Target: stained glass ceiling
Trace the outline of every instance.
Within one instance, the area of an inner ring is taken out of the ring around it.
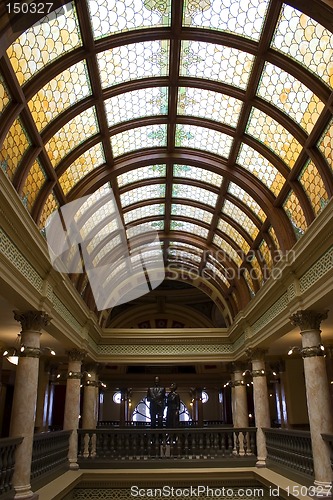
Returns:
[[[160,233],[166,266],[203,274],[223,296],[232,318],[253,297],[268,278],[280,255],[292,247],[327,204],[333,193],[333,11],[327,7],[323,14],[320,0],[311,2],[270,0],[76,0],[63,6],[63,1],[55,0],[49,13],[35,18],[35,25],[28,22],[35,16],[7,15],[7,26],[1,33],[4,49],[0,62],[0,160],[2,169],[16,189],[20,198],[42,232],[48,216],[66,203],[94,193],[88,204],[81,206],[78,220],[82,237],[89,238],[88,250],[94,263],[104,262],[126,240],[132,248],[144,250],[146,230],[152,228]],[[103,200],[112,189],[124,226],[121,231]],[[86,276],[72,275],[73,281],[86,301],[90,294]],[[154,260],[154,251],[147,251],[145,258]]]

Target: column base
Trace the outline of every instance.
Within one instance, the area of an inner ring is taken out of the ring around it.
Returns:
[[[266,468],[266,459],[258,459],[256,463],[256,467],[259,468]]]
[[[21,486],[15,487],[15,492],[14,499],[34,500],[38,500],[39,496],[37,493],[32,492],[30,484],[25,486]]]
[[[333,497],[332,484],[332,482],[324,482],[315,480],[314,483],[314,489],[313,493],[313,498],[327,498],[329,499]]]
[[[77,462],[70,462],[69,465],[69,469],[72,470],[78,470],[79,468],[79,466]]]

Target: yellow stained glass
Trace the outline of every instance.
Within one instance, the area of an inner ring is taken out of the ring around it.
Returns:
[[[238,164],[254,175],[273,192],[276,197],[279,194],[285,182],[285,179],[275,166],[271,163],[262,155],[257,151],[246,144],[242,142],[237,159]]]
[[[333,119],[332,121],[327,129],[321,138],[318,145],[325,158],[329,165],[332,171],[333,171]]]
[[[167,134],[166,125],[148,125],[150,126],[145,126],[129,129],[119,133],[111,137],[111,143],[114,157],[117,157],[128,152],[143,148],[150,148],[162,146],[166,146]]]
[[[56,167],[61,160],[72,150],[91,136],[97,133],[98,129],[95,108],[91,107],[75,117],[64,125],[46,144],[45,147],[53,166]]]
[[[222,211],[230,217],[246,231],[250,235],[253,240],[255,239],[259,231],[258,227],[254,224],[252,220],[238,207],[228,200],[226,200],[223,207]]]
[[[100,71],[100,75],[102,87],[105,88],[127,81],[136,79],[163,76],[168,75],[169,63],[169,41],[150,41],[125,45],[111,49],[96,55]]]
[[[28,103],[30,110],[39,132],[42,130],[63,111],[91,93],[90,84],[85,61],[82,61],[70,67],[58,75],[40,90]]]
[[[251,260],[252,270],[250,271],[252,279],[254,278],[258,280],[261,285],[263,284],[263,277],[260,265],[256,256],[257,255],[253,255]]]
[[[65,195],[84,177],[90,172],[105,162],[105,158],[102,143],[98,143],[80,156],[69,166],[59,179],[59,181]]]
[[[247,127],[247,133],[254,137],[264,144],[284,160],[288,167],[292,168],[296,161],[302,149],[301,144],[279,123],[268,115],[256,108],[253,108]]]
[[[39,222],[39,225],[40,229],[44,229],[47,219],[53,212],[59,208],[59,203],[54,193],[52,191],[47,198],[43,207]]]
[[[283,205],[283,207],[287,214],[293,227],[296,237],[299,238],[302,236],[307,228],[307,225],[304,213],[300,203],[297,197],[293,191],[291,191],[288,197]]]
[[[272,261],[272,256],[268,246],[265,240],[262,240],[262,241],[259,246],[259,250],[262,257],[263,257],[264,260],[263,264],[264,263],[271,271],[273,262]]]
[[[310,134],[324,107],[324,103],[309,89],[303,84],[289,73],[269,63],[266,63],[258,90],[258,95],[280,109],[295,121],[309,134]]]
[[[171,0],[136,0],[134,3],[133,0],[116,0],[112,2],[108,0],[89,0],[89,7],[94,37],[99,38],[112,34],[140,28],[169,26],[171,17]]]
[[[0,149],[0,164],[3,169],[11,180],[12,180],[24,154],[30,145],[30,140],[24,129],[20,119],[16,119],[10,128]]]
[[[267,8],[268,0],[185,0],[185,4],[183,18],[183,25],[186,26],[218,30],[232,33],[257,40],[259,39]]]
[[[273,47],[281,51],[293,59],[299,62],[333,88],[333,34],[313,19],[309,17],[305,14],[288,5],[284,4],[272,43]]]
[[[255,295],[255,291],[251,274],[248,270],[249,269],[245,269],[244,272],[244,277],[249,289],[251,296],[253,296]]]
[[[32,166],[27,177],[23,187],[21,195],[24,203],[30,212],[37,197],[47,178],[44,170],[41,166],[39,161],[37,159]]]
[[[229,183],[228,192],[240,200],[245,204],[258,216],[262,223],[263,222],[264,222],[266,218],[266,214],[265,213],[261,208],[259,204],[245,191],[239,186],[236,184],[232,182]]]
[[[276,234],[276,233],[273,227],[271,226],[269,229],[269,234],[271,237],[275,245],[276,249],[279,249],[280,247]]]
[[[2,76],[0,72],[0,117],[3,112],[10,101],[11,100],[6,86]]]
[[[243,260],[250,248],[250,246],[241,234],[232,226],[229,223],[222,219],[220,219],[218,225],[218,229],[227,235],[241,248],[244,253]]]
[[[217,246],[219,250],[221,250],[227,254],[230,258],[231,259],[239,266],[242,264],[242,257],[243,257],[242,253],[239,249],[235,250],[231,245],[224,240],[224,239],[217,235],[215,235],[213,239],[213,243]]]
[[[227,95],[204,89],[193,88],[187,87],[179,88],[178,97],[178,107],[177,111],[178,115],[196,116],[218,121],[220,123],[226,123],[231,126],[236,127],[243,102],[239,100]]]
[[[185,147],[203,150],[218,154],[222,156],[227,157],[229,154],[232,142],[232,137],[230,136],[215,130],[203,127],[192,125],[176,125],[176,147]]]
[[[235,292],[231,292],[233,293],[231,294],[234,301],[238,310],[239,307],[239,304],[237,296]]]
[[[299,181],[302,185],[311,203],[313,210],[317,216],[326,205],[329,198],[323,181],[321,176],[318,171],[314,163],[311,160],[304,168],[298,178]]]
[[[21,85],[31,78],[32,76],[54,60],[81,45],[81,37],[78,22],[73,2],[66,5],[51,13],[27,30],[7,49],[7,53],[20,84]]]

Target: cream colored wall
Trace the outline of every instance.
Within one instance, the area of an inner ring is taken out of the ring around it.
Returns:
[[[288,422],[291,427],[295,426],[308,425],[309,423],[307,408],[304,376],[303,361],[301,358],[296,358],[292,359],[287,359],[285,364],[286,368],[286,385],[285,389],[288,415]]]

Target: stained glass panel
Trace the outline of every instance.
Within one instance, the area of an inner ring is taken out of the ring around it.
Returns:
[[[206,183],[211,184],[217,187],[220,187],[223,179],[221,175],[215,173],[207,169],[192,166],[175,164],[173,168],[173,175],[176,177],[180,177],[184,178],[193,179]]]
[[[272,46],[300,63],[333,88],[333,34],[313,19],[301,12],[288,5],[284,4],[272,43]]]
[[[30,144],[30,140],[22,124],[20,119],[16,119],[10,128],[0,149],[0,163],[1,167],[6,173],[11,180],[12,180],[15,173],[21,161],[23,156]]]
[[[0,72],[0,117],[3,112],[10,101],[11,100],[6,86],[2,76]]]
[[[93,259],[93,265],[97,266],[102,259],[108,254],[114,250],[117,246],[121,244],[121,238],[120,236],[116,236],[106,243]]]
[[[188,252],[180,250],[174,249],[170,249],[168,255],[169,259],[185,260],[189,260],[191,261],[199,264],[201,261],[201,257],[198,255]]]
[[[268,101],[273,105],[279,108],[294,120],[309,134],[312,130],[320,114],[324,107],[324,103],[309,89],[303,84],[289,73],[267,62],[261,77],[261,81],[258,91],[258,95]]]
[[[263,281],[263,277],[260,265],[256,256],[254,254],[251,260],[251,264],[253,269],[251,271],[251,275],[252,279],[254,278],[258,279],[259,282],[262,286],[264,279]]]
[[[325,158],[329,165],[333,173],[333,119],[332,121],[327,129],[321,138],[318,145]]]
[[[139,149],[166,146],[167,132],[166,125],[150,125],[130,129],[112,136],[111,141],[114,157],[117,157],[123,154]]]
[[[249,289],[251,296],[253,296],[255,295],[255,291],[253,283],[252,278],[248,270],[246,268],[244,271],[244,277]]]
[[[95,235],[90,241],[87,246],[87,252],[92,253],[97,246],[103,241],[113,240],[112,239],[117,237],[120,243],[120,238],[119,234],[111,234],[116,232],[119,233],[119,229],[118,218],[114,218],[112,221],[104,225]]]
[[[189,232],[190,233],[201,237],[205,239],[207,238],[208,234],[208,230],[198,225],[189,222],[185,222],[176,220],[172,220],[170,223],[170,230]]]
[[[98,132],[98,127],[95,109],[95,107],[91,107],[75,117],[68,122],[46,143],[45,148],[54,167],[56,167],[61,160],[72,150],[79,145],[79,144]]]
[[[63,190],[63,193],[67,195],[70,190],[84,177],[90,172],[105,162],[105,158],[102,143],[97,144],[78,157],[66,170],[59,179],[59,182]]]
[[[294,230],[296,237],[299,238],[302,236],[307,228],[307,225],[304,213],[300,203],[297,197],[293,191],[291,191],[283,206],[289,218]]]
[[[127,238],[130,239],[138,235],[151,232],[151,231],[162,230],[164,229],[164,220],[159,220],[161,221],[147,222],[133,226],[129,228],[126,228]]]
[[[217,194],[214,193],[206,189],[200,188],[195,186],[184,184],[173,184],[172,191],[172,196],[175,198],[183,198],[198,201],[211,206],[215,206],[217,198]]]
[[[163,115],[167,114],[168,108],[168,89],[165,87],[155,87],[151,88],[135,90],[117,95],[105,101],[108,125],[112,126],[118,123],[141,117],[157,115]]]
[[[21,85],[31,78],[34,74],[59,57],[81,45],[81,37],[75,8],[73,3],[69,3],[51,13],[27,30],[7,49],[7,53],[19,82]]]
[[[236,229],[223,219],[219,219],[218,225],[218,229],[227,235],[241,248],[244,253],[244,258],[250,248],[250,246],[244,238]]]
[[[156,216],[160,215],[164,215],[164,204],[151,204],[153,205],[149,205],[142,207],[137,208],[128,212],[124,214],[124,218],[125,224],[127,224],[139,219],[144,219],[148,217]]]
[[[194,116],[201,117],[217,121],[220,123],[226,123],[231,126],[236,127],[243,102],[239,100],[227,95],[204,89],[185,87],[179,89],[178,96],[178,104],[177,113],[180,115]]]
[[[207,224],[210,224],[213,216],[213,214],[199,208],[190,205],[172,204],[171,213],[172,215],[184,217],[188,217]]]
[[[176,125],[176,147],[185,147],[204,150],[221,155],[228,158],[232,142],[232,137],[230,136],[212,129],[193,125]]]
[[[276,234],[276,233],[273,227],[271,226],[268,231],[273,241],[276,248],[277,249],[281,248],[280,247]]]
[[[201,254],[203,253],[203,250],[195,246],[188,243],[183,242],[179,241],[170,241],[170,249],[171,249],[175,247],[181,247],[185,248],[193,253],[194,252]]]
[[[236,184],[230,181],[228,189],[228,193],[232,194],[232,195],[240,200],[245,204],[258,216],[262,223],[263,222],[264,222],[266,218],[266,214],[265,213],[261,208],[259,204],[245,191],[239,186]]]
[[[26,179],[23,187],[21,196],[24,204],[30,212],[38,195],[40,190],[44,184],[47,178],[46,174],[40,163],[38,159],[37,159],[32,166]]]
[[[150,199],[159,198],[163,198],[165,195],[165,184],[151,184],[146,186],[141,187],[130,190],[120,195],[121,204],[123,208],[134,203],[145,200]]]
[[[88,77],[87,69],[85,61],[81,61],[61,73],[38,91],[28,103],[31,112],[39,132],[42,130],[63,111],[76,103],[91,93],[90,84]]]
[[[105,219],[107,219],[115,215],[115,205],[112,199],[104,203],[97,209],[93,213],[83,225],[80,229],[80,233],[83,239],[86,240],[87,236],[91,237],[98,225]],[[115,218],[113,222],[115,229],[119,226],[118,222],[118,218]]]
[[[232,33],[257,40],[259,39],[268,4],[267,0],[200,0],[185,0],[183,19],[183,25],[191,27],[199,27]]]
[[[285,179],[275,166],[271,163],[262,155],[257,151],[246,144],[242,142],[239,152],[237,160],[240,166],[254,175],[273,192],[276,197],[279,194],[284,184]]]
[[[317,169],[314,163],[310,160],[304,168],[298,178],[299,181],[302,185],[310,201],[315,214],[318,215],[322,209],[326,206],[329,198],[322,178]]]
[[[289,168],[292,168],[302,149],[301,144],[295,139],[293,135],[286,130],[282,125],[268,115],[256,108],[253,108],[248,122],[247,133],[251,135],[267,146],[269,148],[276,154],[282,158]]]
[[[234,262],[239,267],[242,263],[242,259],[239,252],[238,252],[228,243],[222,238],[220,236],[216,235],[215,235],[213,239],[213,243],[217,246],[219,250],[223,250]]]
[[[212,272],[212,274],[216,281],[216,278],[218,278],[217,281],[222,281],[225,286],[230,287],[230,284],[224,274],[215,266],[210,262],[206,262],[205,267]]]
[[[143,167],[136,168],[118,176],[117,180],[119,187],[121,187],[134,182],[146,179],[149,179],[161,177],[165,177],[166,173],[166,165],[161,164],[159,165],[151,165]]]
[[[218,81],[242,88],[246,87],[251,70],[254,57],[247,53],[234,48],[229,47],[216,44],[193,41],[183,41],[181,49],[180,71],[180,75]]]
[[[56,210],[59,208],[59,203],[53,191],[52,191],[47,198],[43,207],[39,222],[39,228],[42,229],[44,228],[48,217]]]
[[[102,87],[106,88],[126,81],[144,78],[163,76],[168,75],[169,57],[169,41],[148,41],[146,42],[136,43],[113,48],[104,52],[97,54],[97,59],[100,71],[100,75]]]
[[[88,197],[77,211],[75,215],[75,221],[79,221],[82,216],[96,203],[100,200],[104,198],[109,199],[110,196],[112,196],[112,191],[109,182],[107,182],[98,189],[95,191]]]
[[[262,241],[259,246],[259,250],[264,260],[263,263],[264,264],[270,269],[272,269],[272,264],[273,264],[272,260],[272,256],[268,246],[265,240],[262,240]]]
[[[259,231],[257,227],[249,217],[240,209],[235,205],[228,200],[226,200],[223,207],[223,212],[230,217],[246,231],[250,235],[253,240],[255,239]]]

